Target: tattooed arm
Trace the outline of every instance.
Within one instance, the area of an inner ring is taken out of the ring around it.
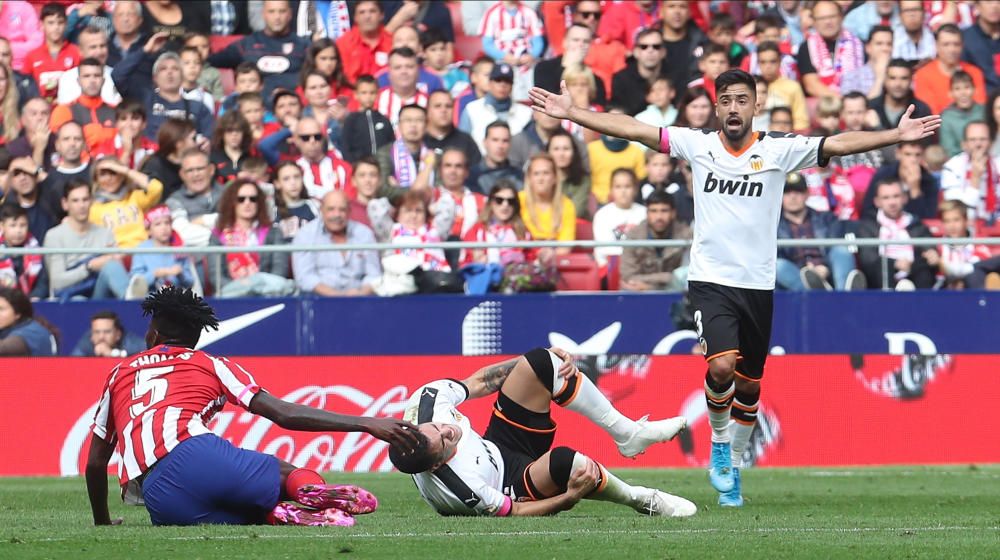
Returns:
[[[499,391],[506,379],[514,371],[516,366],[525,369],[529,375],[534,375],[531,371],[531,367],[523,357],[518,357],[484,367],[462,382],[469,391],[469,399],[477,398],[491,395]],[[557,373],[560,377],[566,378],[576,374],[577,370],[572,360],[572,356],[564,350],[557,348],[550,348],[550,350],[563,361]]]

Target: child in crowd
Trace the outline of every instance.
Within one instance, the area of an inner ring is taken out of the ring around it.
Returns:
[[[173,285],[189,288],[194,286],[197,282],[191,257],[179,254],[156,253],[158,254],[137,254],[132,257],[131,277],[128,294],[133,298],[138,298],[143,294],[166,285]],[[146,212],[144,220],[149,237],[137,247],[178,247],[183,245],[180,239],[173,231],[170,210],[166,205],[159,205]]]
[[[215,114],[215,99],[198,81],[204,68],[202,55],[199,50],[193,47],[183,47],[180,51],[181,72],[182,80],[181,93],[184,98],[192,102],[204,104],[211,113]]]
[[[421,33],[420,39],[423,48],[424,64],[427,70],[441,79],[445,90],[449,91],[453,97],[457,97],[469,87],[470,83],[469,76],[459,67],[453,63],[453,50],[440,32],[435,29],[429,29]]]
[[[237,99],[237,109],[246,121],[249,123],[253,139],[253,145],[257,144],[263,136],[265,111],[264,103],[260,93],[254,92],[246,92],[240,94]]]
[[[140,102],[127,99],[115,108],[115,122],[117,134],[97,147],[91,155],[95,157],[110,155],[115,156],[131,169],[139,170],[147,158],[157,151],[158,145],[155,141],[148,139],[143,133],[147,123],[145,110]]]
[[[28,215],[26,210],[18,205],[5,205],[0,208],[0,287],[13,287],[19,289],[33,300],[37,300],[48,297],[49,293],[47,274],[42,256],[34,254],[10,256],[3,255],[3,247],[20,248],[33,248],[40,247],[39,242],[31,235],[28,225]]]
[[[728,58],[728,63],[730,67],[737,68],[741,67],[745,60],[749,55],[749,50],[741,44],[734,40],[736,34],[737,28],[736,22],[730,14],[726,13],[717,13],[712,16],[707,35],[710,42],[722,47]]]
[[[378,93],[377,79],[369,75],[363,75],[358,78],[355,88],[355,99],[359,107],[357,111],[352,112],[347,115],[341,128],[341,141],[343,154],[346,160],[353,163],[364,156],[374,156],[378,149],[395,141],[395,132],[388,118],[374,108]]]
[[[485,96],[489,88],[490,76],[495,65],[494,60],[486,56],[482,56],[474,62],[470,73],[470,87],[463,93],[456,97],[454,120],[454,125],[458,125],[460,116],[469,103]]]
[[[726,49],[714,43],[708,43],[704,48],[703,52],[698,61],[698,69],[701,73],[701,77],[691,81],[688,85],[688,89],[700,87],[705,89],[708,93],[713,104],[716,102],[715,79],[729,68],[729,61]]]
[[[236,66],[234,73],[234,91],[228,96],[224,98],[219,109],[218,115],[221,116],[224,112],[235,109],[240,95],[244,93],[254,93],[261,94],[263,91],[263,77],[260,71],[254,63],[250,62],[243,62]]]
[[[985,116],[984,106],[975,102],[974,98],[975,92],[973,79],[971,75],[964,71],[958,70],[952,74],[950,85],[950,94],[953,101],[941,114],[942,120],[941,129],[939,134],[940,144],[949,158],[962,152],[961,144],[964,137],[965,126],[971,122],[984,120]]]
[[[392,226],[390,234],[390,241],[393,245],[408,246],[441,242],[442,238],[441,233],[434,226],[429,224],[431,215],[428,205],[420,193],[408,190],[400,199],[397,214],[396,221]],[[417,259],[424,270],[451,271],[443,250],[436,249],[408,248],[395,250],[395,254],[403,254]]]
[[[40,18],[44,35],[44,43],[26,55],[23,66],[25,73],[31,74],[38,86],[40,96],[53,105],[57,96],[59,79],[64,72],[78,66],[80,59],[78,47],[65,39],[67,20],[65,5],[54,3],[44,4],[40,13]]]
[[[665,127],[673,125],[678,113],[673,104],[676,92],[668,77],[659,75],[650,85],[646,98],[648,105],[646,109],[637,114],[635,118],[640,121],[656,127]]]
[[[768,131],[770,124],[770,112],[767,107],[768,97],[768,85],[761,76],[755,76],[755,82],[756,98],[755,111],[752,123],[753,130]]]
[[[813,131],[813,135],[822,136],[832,136],[838,134],[840,130],[840,116],[842,109],[842,103],[840,99],[835,97],[821,97],[817,105],[817,121],[818,125]]]
[[[636,202],[637,192],[637,179],[635,174],[631,169],[619,168],[612,173],[610,203],[598,209],[594,216],[593,225],[593,232],[595,241],[619,241],[625,239],[629,230],[636,225],[642,222],[646,217],[645,207]],[[623,247],[600,247],[594,249],[594,256],[599,266],[603,267],[607,265],[609,256],[621,256]]]
[[[184,46],[196,48],[201,56],[203,63],[202,71],[196,82],[212,95],[213,99],[221,101],[225,96],[219,70],[207,64],[207,61],[210,54],[210,38],[207,34],[195,31],[191,31],[186,34],[184,38]]]
[[[964,289],[966,285],[966,278],[973,273],[975,263],[991,258],[989,247],[970,243],[953,244],[944,242],[938,248],[938,255],[930,251],[924,254],[928,257],[928,264],[939,267],[938,286],[953,289]],[[966,238],[972,235],[968,222],[968,208],[962,202],[955,200],[946,200],[939,206],[943,233],[946,239]]]

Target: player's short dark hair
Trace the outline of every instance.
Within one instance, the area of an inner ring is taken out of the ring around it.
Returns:
[[[963,83],[968,84],[974,87],[974,82],[972,76],[968,73],[962,70],[956,70],[952,75],[950,81],[950,86],[953,87],[959,83]]]
[[[779,46],[776,42],[770,41],[766,41],[757,46],[757,52],[758,56],[764,52],[775,52],[778,56],[780,61],[781,55],[781,51]]]
[[[715,80],[717,96],[723,94],[728,87],[740,84],[746,85],[750,91],[752,95],[756,96],[756,83],[753,77],[748,73],[740,69],[730,69],[719,75]]]
[[[53,16],[57,16],[66,21],[67,17],[65,6],[59,3],[51,2],[44,5],[41,10],[39,16],[39,21],[43,21],[48,17]]]
[[[13,205],[10,204],[6,205],[0,206],[0,222],[16,219],[22,217],[28,220],[28,215],[27,210],[19,205]]]
[[[146,113],[142,103],[133,99],[124,99],[115,109],[115,116],[116,120],[126,116],[137,115],[146,121]]]
[[[957,35],[962,38],[962,32],[960,28],[956,25],[952,23],[947,23],[940,26],[935,33],[935,39],[939,38],[942,33],[948,33]]]
[[[396,446],[390,446],[388,456],[393,465],[402,473],[411,474],[416,474],[428,471],[433,467],[438,458],[430,452],[430,439],[420,431],[416,432],[417,439],[417,443],[414,449],[411,453],[405,454]]]
[[[219,322],[212,308],[199,296],[190,289],[169,285],[149,294],[142,303],[143,315],[152,317],[151,324],[167,344],[181,345],[190,348],[196,347],[202,331],[211,328],[218,330]]]
[[[657,189],[647,197],[645,204],[647,208],[655,204],[663,204],[668,206],[672,209],[676,208],[675,198],[669,193],[662,189]]]
[[[90,318],[91,323],[96,320],[111,320],[115,329],[123,333],[125,330],[120,318],[118,314],[111,310],[102,310],[93,314]]]
[[[409,47],[398,47],[392,49],[389,54],[389,58],[395,55],[400,56],[405,58],[416,59],[417,55],[415,51]]]
[[[869,33],[868,39],[865,43],[869,43],[873,40],[874,34],[882,32],[887,32],[894,35],[894,31],[891,26],[879,24],[872,27]]]

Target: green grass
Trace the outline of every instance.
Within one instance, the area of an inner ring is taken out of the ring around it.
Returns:
[[[419,497],[408,478],[398,475],[332,473],[327,479],[359,483],[376,493],[382,504],[376,514],[360,517],[354,528],[236,527],[153,528],[144,509],[113,503],[112,516],[125,516],[125,526],[93,528],[82,479],[25,478],[0,480],[0,559],[175,558],[184,560],[230,558],[409,558],[491,560],[495,558],[629,558],[633,560],[652,558],[894,558],[1000,558],[1000,465],[996,466],[915,467],[850,469],[759,469],[744,472],[744,489],[749,503],[741,510],[721,510],[702,470],[621,470],[625,480],[666,490],[693,499],[701,509],[694,518],[681,520],[643,517],[626,508],[602,502],[584,502],[571,511],[549,518],[446,518],[437,516]]]

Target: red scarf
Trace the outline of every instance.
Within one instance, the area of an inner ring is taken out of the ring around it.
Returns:
[[[15,268],[14,258],[10,257],[6,257],[0,258],[0,280],[7,278],[13,277],[18,288],[25,294],[30,294],[37,281],[39,276],[43,269],[43,259],[41,255],[35,254],[23,255],[22,266],[22,273],[18,275]],[[26,248],[32,248],[39,247],[37,240],[29,234],[24,246]],[[7,247],[5,243],[0,242],[0,247]]]
[[[244,247],[253,247],[263,245],[270,228],[271,227],[256,227],[250,230],[239,230],[231,227],[215,233],[223,246]],[[260,259],[260,254],[255,252],[245,252],[241,253],[226,253],[227,266],[231,279],[239,279],[247,277],[259,271]]]

